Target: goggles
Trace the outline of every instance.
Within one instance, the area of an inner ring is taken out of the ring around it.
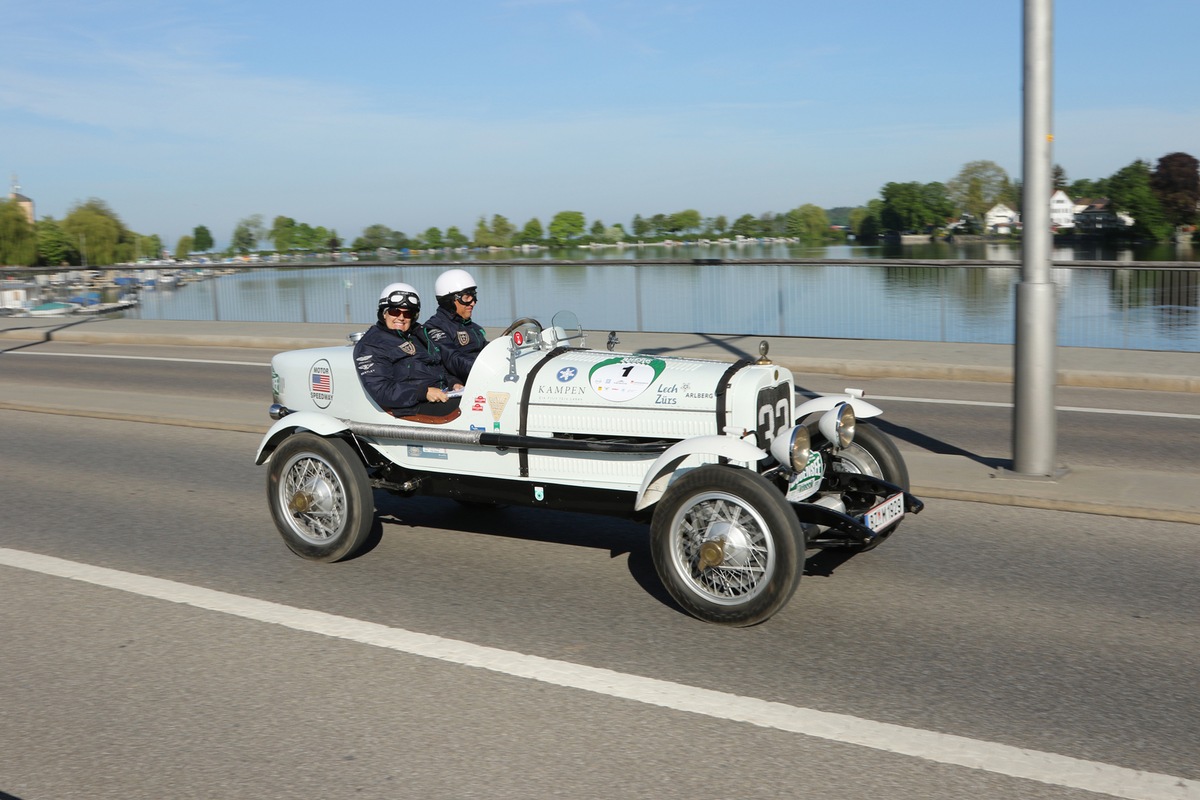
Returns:
[[[471,288],[454,294],[454,299],[458,302],[464,305],[472,305],[476,303],[478,299],[478,292],[476,288]]]
[[[420,308],[420,301],[419,297],[416,293],[404,291],[393,291],[380,303],[389,307],[408,308]]]

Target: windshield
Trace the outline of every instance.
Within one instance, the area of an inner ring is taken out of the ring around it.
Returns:
[[[583,347],[585,343],[583,330],[575,313],[571,311],[558,311],[552,319],[551,326],[546,332],[549,342],[553,346]]]

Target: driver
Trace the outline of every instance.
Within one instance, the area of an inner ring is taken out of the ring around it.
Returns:
[[[460,396],[451,397],[448,392],[462,389],[462,384],[451,374],[469,367],[455,352],[443,350],[431,341],[424,327],[417,322],[420,309],[420,296],[410,284],[394,282],[383,289],[378,302],[377,321],[355,344],[354,357],[357,370],[364,388],[380,407],[398,416],[420,415],[445,416],[458,409]]]
[[[465,384],[471,366],[487,341],[485,330],[471,318],[478,296],[477,284],[469,273],[461,269],[451,269],[442,273],[435,282],[435,294],[438,305],[436,312],[424,323],[430,339],[443,349],[459,353],[466,366],[466,372],[453,371],[454,377]]]

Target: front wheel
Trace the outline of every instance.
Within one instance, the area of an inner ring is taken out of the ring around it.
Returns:
[[[651,523],[651,549],[656,570],[667,591],[684,610],[703,621],[734,626],[749,626],[766,620],[785,605],[799,584],[804,554],[803,533],[796,516],[781,492],[758,474],[734,467],[707,465],[690,471],[670,486],[656,507]]]
[[[870,475],[892,483],[907,492],[910,488],[910,478],[904,459],[890,437],[871,424],[859,421],[852,445],[838,451],[833,458],[832,470]],[[865,513],[879,498],[873,495],[850,494],[845,497],[848,513],[853,516]],[[865,545],[849,545],[843,549],[864,552],[871,550],[893,533],[900,523],[895,523],[885,536],[878,536]]]
[[[360,549],[368,537],[374,522],[374,506],[371,486],[364,466],[352,447],[342,439],[321,437],[311,433],[300,433],[289,437],[272,453],[268,474],[268,498],[274,521],[287,546],[297,555],[313,561],[334,562],[351,557]]]

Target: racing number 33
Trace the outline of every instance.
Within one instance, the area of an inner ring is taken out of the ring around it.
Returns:
[[[758,404],[756,441],[758,446],[765,449],[774,437],[780,435],[792,425],[791,403],[789,395],[789,387],[785,382],[775,386],[762,389],[758,395]]]

